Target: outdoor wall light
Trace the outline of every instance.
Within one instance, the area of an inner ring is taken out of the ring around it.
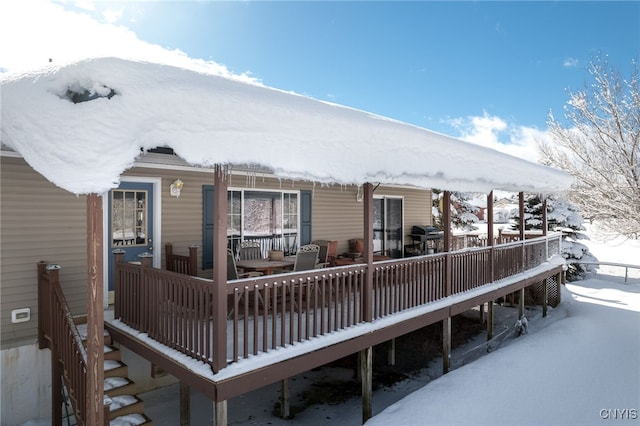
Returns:
[[[171,196],[179,197],[181,192],[181,190],[183,187],[183,183],[180,179],[176,179],[170,186],[170,192]]]

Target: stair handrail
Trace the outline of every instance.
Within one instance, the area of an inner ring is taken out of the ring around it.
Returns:
[[[58,371],[66,387],[75,417],[78,425],[86,425],[86,412],[88,405],[86,388],[87,384],[87,353],[59,281],[59,275],[60,265],[43,262],[38,262],[38,288],[39,299],[38,303],[42,317],[39,321],[39,336],[45,340],[39,342],[40,348],[49,348],[51,352],[52,376],[56,376]],[[62,390],[60,380],[56,377],[52,377],[52,418],[53,424],[60,424],[62,419],[61,396]],[[109,425],[109,405],[104,405],[104,424]]]

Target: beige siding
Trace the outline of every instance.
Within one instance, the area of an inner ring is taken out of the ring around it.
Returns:
[[[85,197],[78,197],[56,187],[31,169],[22,159],[2,157],[1,170],[0,278],[1,294],[2,347],[11,346],[26,340],[34,341],[37,334],[37,297],[36,264],[41,260],[62,265],[61,281],[72,310],[76,314],[86,314],[86,212]],[[325,185],[255,176],[232,175],[229,186],[240,189],[313,190],[312,239],[338,240],[338,253],[347,252],[349,239],[363,237],[363,203],[356,201],[357,186]],[[125,176],[161,178],[161,237],[162,263],[164,267],[164,244],[171,241],[177,254],[187,254],[189,245],[196,244],[202,247],[202,197],[203,185],[212,185],[213,173],[152,168],[135,168],[125,173]],[[405,235],[409,233],[412,225],[426,225],[431,223],[430,191],[382,187],[376,189],[376,195],[403,196]],[[32,319],[29,323],[11,324],[10,318],[12,309],[31,307]],[[179,198],[169,196],[169,186],[178,177],[185,183]],[[201,270],[201,254],[200,250],[198,262]]]
[[[85,313],[86,297],[86,206],[85,197],[78,197],[56,187],[34,171],[21,159],[2,157],[0,165],[1,180],[0,193],[0,249],[1,315],[1,336],[3,348],[24,340],[34,340],[37,334],[37,262],[42,260],[63,265],[59,275],[73,313]],[[31,322],[11,324],[11,311],[20,308],[31,308]]]
[[[361,238],[363,234],[363,202],[356,202],[357,186],[332,186],[316,188],[314,193],[313,208],[313,239],[338,240],[338,253],[348,252],[348,240],[354,238]],[[431,215],[431,191],[380,186],[375,191],[375,196],[399,196],[403,198],[404,216],[404,244],[410,244],[406,237],[411,231],[412,225],[430,225],[432,220]]]

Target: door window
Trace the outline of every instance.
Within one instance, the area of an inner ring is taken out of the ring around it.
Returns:
[[[112,195],[112,211],[111,213],[112,247],[127,246],[146,246],[148,237],[146,233],[147,227],[147,204],[148,196],[147,191],[135,190],[124,190],[118,189],[111,191]]]
[[[381,197],[373,199],[374,209],[374,221],[373,225],[374,237],[374,252],[394,258],[399,258],[403,256],[403,199],[398,197]]]

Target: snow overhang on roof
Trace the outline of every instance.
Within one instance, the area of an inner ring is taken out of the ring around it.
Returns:
[[[357,184],[368,182],[453,190],[488,192],[494,189],[545,193],[566,190],[572,181],[566,173],[421,128],[369,113],[258,85],[166,65],[111,58],[99,58],[18,74],[0,74],[2,113],[0,140],[23,157],[33,168],[59,187],[76,194],[103,193],[118,185],[121,174],[133,165],[141,150],[162,146],[170,147],[189,164],[206,167],[218,164],[249,164],[270,169],[277,177],[326,183]]]

